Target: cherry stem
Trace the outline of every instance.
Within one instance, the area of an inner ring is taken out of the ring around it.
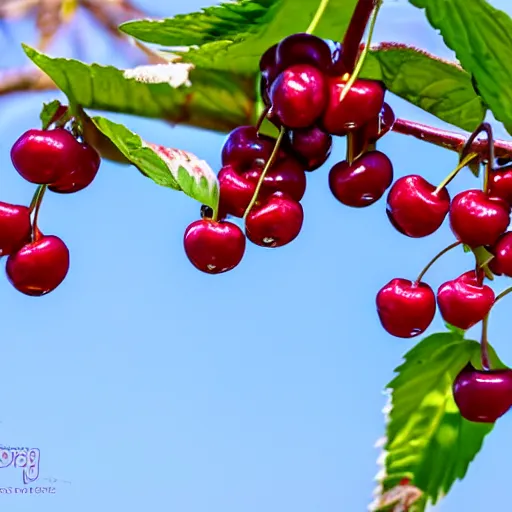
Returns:
[[[464,134],[436,128],[431,126],[399,118],[397,118],[391,130],[405,135],[409,135],[426,142],[460,153],[466,144],[469,136]],[[495,157],[512,158],[512,141],[494,140],[494,148]],[[472,144],[470,150],[477,153],[483,158],[488,155],[488,145],[486,140],[475,140]]]
[[[359,0],[356,6],[348,27],[343,40],[343,60],[348,72],[352,72],[356,64],[361,42],[363,38],[368,22],[376,4],[376,0]]]
[[[355,144],[354,135],[352,132],[348,132],[346,136],[346,159],[349,165],[353,165],[352,164],[355,158],[354,153],[354,146]]]
[[[329,4],[329,0],[321,0],[321,1],[313,18],[309,26],[306,31],[306,33],[311,34],[314,32],[324,13],[326,8]]]
[[[489,371],[491,368],[489,354],[488,329],[489,316],[489,312],[484,318],[482,322],[481,345],[481,361],[483,369]]]
[[[497,296],[496,297],[494,303],[495,304],[500,300],[509,294],[512,293],[512,287],[509,287],[503,291]]]
[[[339,102],[342,102],[347,95],[355,81],[356,81],[360,72],[362,68],[367,55],[369,51],[371,41],[377,17],[380,7],[382,3],[382,0],[377,0],[370,22],[368,35],[367,42],[357,61],[357,63],[353,71],[345,85],[341,93],[339,98]]]
[[[47,185],[40,185],[37,189],[35,193],[32,201],[30,207],[30,212],[34,212],[32,227],[32,241],[36,241],[41,237],[41,233],[38,227],[38,223],[39,213],[43,198],[47,189]]]
[[[436,255],[424,268],[420,273],[417,278],[415,282],[417,284],[419,284],[424,276],[427,272],[433,265],[436,261],[437,261],[445,254],[454,248],[460,245],[461,245],[461,241],[457,241],[445,248]]]
[[[282,141],[285,133],[285,128],[281,126],[280,132],[276,141],[272,152],[265,166],[262,171],[252,198],[249,204],[244,213],[243,218],[245,219],[253,207],[257,200],[260,190],[262,186],[267,173],[270,168],[273,164],[276,158]]]
[[[442,181],[436,189],[433,194],[436,195],[451,182],[460,171],[465,167],[474,159],[479,156],[477,153],[471,153],[470,155],[466,155],[459,163],[455,169]]]

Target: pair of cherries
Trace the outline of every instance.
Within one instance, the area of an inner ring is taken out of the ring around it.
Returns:
[[[45,295],[59,286],[65,278],[69,269],[69,251],[66,245],[59,237],[42,234],[37,226],[33,225],[31,209],[25,206],[0,202],[0,257],[7,256],[6,271],[8,279],[15,288],[26,295],[35,296]],[[46,186],[53,192],[66,194],[78,192],[90,185],[96,176],[100,165],[100,157],[90,145],[80,142],[66,129],[58,127],[50,130],[39,130],[33,129],[26,132],[16,141],[11,150],[11,159],[18,173],[29,182]]]

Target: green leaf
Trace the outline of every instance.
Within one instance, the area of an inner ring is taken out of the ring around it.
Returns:
[[[463,68],[474,77],[478,90],[484,101],[492,111],[497,120],[503,122],[508,132],[512,134],[512,88],[508,86],[512,81],[512,70],[509,64],[512,54],[512,19],[505,13],[495,8],[484,0],[409,0],[414,6],[425,9],[427,17],[431,25],[440,31],[447,46],[454,51]]]
[[[454,331],[431,335],[423,340],[404,356],[405,362],[396,369],[397,375],[388,386],[391,393],[391,407],[387,424],[385,446],[384,474],[381,479],[381,497],[387,492],[396,492],[404,479],[423,493],[424,502],[436,503],[440,497],[447,493],[455,481],[464,477],[470,463],[481,448],[484,439],[494,426],[490,424],[472,423],[462,418],[453,399],[452,390],[453,381],[462,368],[479,353],[480,347],[477,342],[463,338],[463,333]]]
[[[43,104],[43,108],[40,114],[40,119],[42,123],[42,128],[46,130],[51,123],[61,104],[59,100],[53,100],[52,102]]]
[[[188,48],[184,56],[186,60],[208,68],[240,72],[252,75],[258,70],[259,59],[265,50],[288,35],[306,30],[320,5],[320,0],[300,0],[300,6],[296,0],[240,0],[204,9],[198,12],[160,20],[143,20],[127,22],[119,27],[122,31],[144,41],[170,47],[199,46],[200,48]],[[338,40],[342,39],[358,0],[330,0],[314,32],[317,36]]]
[[[470,75],[455,64],[439,59],[419,50],[400,44],[391,44],[387,43],[377,46],[369,55],[360,76],[383,81],[388,89],[402,98],[445,121],[468,131],[472,131],[483,121],[486,111],[484,104],[473,88]]]
[[[172,63],[149,66],[143,66],[129,70],[119,70],[111,66],[103,66],[96,64],[88,65],[76,60],[63,58],[52,58],[24,44],[24,49],[29,58],[46,73],[68,97],[70,101],[83,107],[164,119],[172,122],[221,131],[228,131],[239,125],[251,123],[255,120],[257,95],[254,81],[236,74],[210,70],[192,69],[190,64],[180,63]]]
[[[482,247],[472,248],[471,251],[473,252],[477,266],[483,269],[486,277],[490,280],[494,280],[494,274],[490,269],[488,265],[490,261],[494,258],[494,255],[488,251],[485,247],[481,246]]]
[[[150,178],[157,184],[182,191],[194,199],[217,210],[219,197],[219,189],[216,175],[205,161],[199,159],[194,155],[185,151],[168,148],[143,141],[138,135],[132,132],[124,126],[98,116],[91,119],[100,132],[108,138],[129,162],[135,166],[146,176]]]

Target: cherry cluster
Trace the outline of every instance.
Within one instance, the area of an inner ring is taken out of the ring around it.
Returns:
[[[329,174],[329,187],[340,203],[353,207],[369,206],[379,200],[393,181],[393,167],[387,156],[375,149],[375,142],[393,127],[394,115],[389,105],[384,103],[385,87],[378,81],[357,79],[347,86],[350,76],[344,64],[342,45],[307,33],[299,33],[287,37],[267,50],[260,59],[261,80],[260,91],[266,107],[256,127],[242,125],[229,134],[222,148],[222,167],[218,174],[220,199],[217,215],[210,209],[203,209],[203,218],[191,224],[185,232],[184,245],[187,256],[199,270],[212,274],[229,271],[239,264],[245,251],[246,238],[256,245],[273,248],[289,244],[297,237],[302,227],[304,214],[301,202],[306,189],[306,173],[320,168],[330,156],[334,136],[347,136],[347,159],[334,165]],[[280,131],[277,139],[260,133],[261,125],[266,118]],[[245,235],[237,225],[227,220],[228,215],[245,220]]]
[[[11,151],[11,157],[14,167],[23,178],[31,183],[40,185],[30,207],[0,202],[0,258],[7,255],[6,270],[8,279],[15,288],[26,295],[35,296],[45,295],[59,286],[66,276],[69,268],[69,251],[65,243],[57,236],[43,234],[37,224],[37,219],[42,197],[46,188],[54,193],[65,194],[75,193],[87,187],[96,177],[100,164],[100,156],[91,146],[77,138],[73,132],[74,124],[67,119],[66,108],[62,106],[54,117],[48,130],[32,129],[24,133],[14,144]]]

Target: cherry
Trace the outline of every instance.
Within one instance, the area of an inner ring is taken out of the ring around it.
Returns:
[[[100,157],[93,147],[85,143],[82,144],[78,143],[74,161],[68,163],[68,172],[58,180],[50,185],[49,190],[58,193],[74,193],[84,189],[91,184],[98,172],[101,161]]]
[[[321,115],[326,105],[327,98],[326,93],[326,82],[321,71],[314,67],[304,64],[298,64],[290,67],[281,72],[272,85],[270,91],[270,97],[274,111],[284,126],[291,128],[303,128],[312,125]]]
[[[328,74],[333,76],[340,77],[346,73],[347,71],[343,58],[343,47],[342,43],[329,40],[325,40],[326,44],[330,47],[331,53],[331,65],[328,71]]]
[[[487,196],[483,191],[474,189],[461,192],[454,197],[450,209],[450,222],[451,228],[456,237],[463,243],[469,246],[474,247],[485,245],[493,245],[501,234],[506,230],[510,222],[510,205],[500,198]]]
[[[220,190],[219,212],[221,217],[225,215],[230,214],[238,217],[242,217],[252,198],[255,192],[257,181],[247,179],[246,173],[238,174],[234,167],[229,165],[223,167],[218,174],[218,178]]]
[[[342,203],[348,206],[355,207],[363,207],[371,205],[381,198],[387,188],[391,185],[393,178],[393,170],[391,162],[386,155],[378,151],[372,151],[362,155],[351,164],[346,161],[339,162],[338,164],[334,165],[329,174],[329,186],[334,196]]]
[[[345,98],[340,102],[341,94],[346,84],[346,80],[336,77],[328,80],[328,102],[323,117],[323,126],[325,130],[333,135],[344,135],[349,131],[360,127],[364,125],[377,117],[383,105],[384,99],[384,88],[379,82],[375,81],[359,79],[355,81]]]
[[[63,241],[58,236],[42,236],[38,240],[28,243],[17,252],[8,257],[6,267],[6,273],[11,284],[20,292],[30,296],[42,296],[56,289],[63,281],[69,271],[69,250]]]
[[[298,235],[301,229],[303,221],[303,208],[299,202],[280,192],[276,192],[265,200],[257,204],[250,212],[246,218],[246,236],[251,242],[264,247],[279,247],[287,244],[294,240]]]
[[[394,278],[377,293],[376,302],[378,315],[384,329],[393,336],[404,338],[412,338],[424,332],[430,325],[435,315],[436,307],[436,301],[434,293],[430,286],[423,282],[416,283],[406,279]]]
[[[30,241],[31,230],[30,211],[28,207],[0,202],[0,257],[9,255],[18,250],[26,243]]]
[[[489,263],[489,267],[494,274],[499,275],[504,275],[512,278],[512,232],[507,232],[500,236],[497,242],[490,248],[490,252],[495,256]]]
[[[201,219],[190,224],[187,228],[184,235],[184,246],[187,257],[196,268],[206,273],[217,274],[231,270],[239,264],[245,252],[245,236],[238,226],[228,221],[215,221],[211,219]]]
[[[11,158],[14,166],[21,176],[28,181],[37,184],[51,184],[62,178],[67,174],[69,167],[69,162],[74,162],[77,157],[77,150],[79,144],[70,132],[61,128],[48,131],[33,129],[26,132],[16,141],[11,150]]]
[[[389,104],[384,103],[378,116],[374,119],[368,122],[365,126],[365,136],[369,143],[374,143],[391,130],[395,122],[395,116],[393,111]]]
[[[469,363],[457,376],[453,385],[453,396],[461,414],[466,420],[474,422],[493,423],[510,409],[512,402],[512,370],[508,369],[491,370],[485,371],[476,369]]]
[[[251,169],[255,167],[263,167],[268,160],[273,150],[276,141],[270,137],[259,135],[256,128],[252,126],[240,126],[232,131],[227,137],[222,148],[222,166],[231,165],[241,171]]]
[[[265,81],[266,85],[271,85],[277,76],[279,72],[278,71],[276,59],[277,55],[276,54],[278,44],[274,44],[265,51],[260,58],[259,66],[261,74]]]
[[[331,68],[331,50],[328,44],[322,39],[311,34],[303,33],[297,33],[284,38],[278,45],[276,51],[276,61],[278,69],[281,71],[291,66],[299,64],[307,64],[315,67],[326,73]]]
[[[495,296],[493,291],[489,286],[482,284],[483,276],[479,274],[478,277],[475,271],[469,271],[454,279],[446,282],[439,287],[437,294],[437,301],[442,316],[445,321],[456,327],[466,330],[482,320],[489,312],[494,302]]]
[[[506,201],[512,206],[512,169],[508,168],[510,169],[497,170],[490,173],[489,180],[489,187],[488,191],[490,195],[494,197],[498,197]]]
[[[317,127],[306,128],[291,130],[287,133],[290,148],[304,164],[307,171],[312,171],[322,166],[330,155],[332,147],[332,136]]]
[[[394,227],[400,232],[410,237],[417,238],[428,236],[436,231],[442,224],[450,208],[450,197],[445,188],[436,193],[437,188],[418,175],[409,175],[398,179],[391,188],[387,199],[387,214]]]

